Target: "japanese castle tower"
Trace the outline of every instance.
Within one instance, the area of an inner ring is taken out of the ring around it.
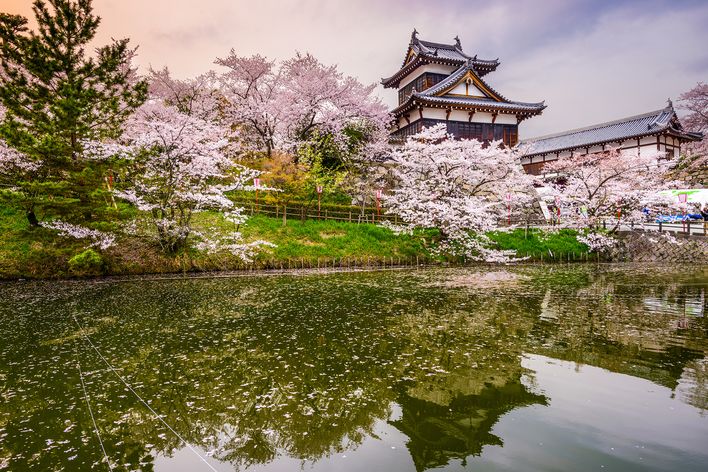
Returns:
[[[499,66],[498,59],[491,60],[479,59],[464,52],[457,36],[453,45],[420,40],[414,29],[401,69],[392,76],[382,80],[384,88],[398,88],[398,106],[391,111],[395,119],[392,137],[401,139],[416,134],[426,127],[441,123],[446,123],[448,132],[459,138],[476,139],[483,141],[502,140],[507,146],[515,146],[518,142],[518,124],[525,119],[540,114],[545,107],[544,103],[530,103],[511,101],[492,88],[483,78]]]

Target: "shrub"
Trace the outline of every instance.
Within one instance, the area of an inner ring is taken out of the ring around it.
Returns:
[[[92,249],[87,249],[75,255],[68,261],[70,271],[72,275],[79,276],[85,276],[102,275],[104,267],[104,262],[100,254]]]

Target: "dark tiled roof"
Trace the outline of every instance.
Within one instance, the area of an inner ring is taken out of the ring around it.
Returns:
[[[396,114],[412,107],[414,103],[419,103],[433,105],[445,105],[455,107],[495,110],[514,111],[535,114],[539,113],[546,107],[544,102],[535,103],[519,102],[509,100],[497,92],[486,82],[479,77],[471,60],[468,60],[449,76],[437,84],[421,92],[415,92],[402,104],[392,111]],[[473,72],[477,79],[490,91],[500,99],[474,97],[437,95],[453,85],[463,77],[469,71]]]
[[[415,29],[400,70],[390,77],[382,79],[382,84],[386,87],[396,87],[402,78],[403,78],[420,65],[427,63],[439,63],[457,66],[465,63],[471,61],[475,68],[477,75],[482,76],[496,69],[499,64],[498,59],[491,60],[479,59],[475,56],[469,56],[463,51],[460,43],[457,37],[455,44],[448,44],[426,41],[418,39]],[[415,57],[409,61],[409,51],[412,51]]]
[[[520,146],[525,147],[524,155],[528,157],[537,155],[564,151],[604,144],[614,143],[629,139],[658,134],[669,131],[687,140],[700,140],[702,136],[697,133],[684,132],[681,127],[672,104],[670,103],[666,108],[618,120],[602,123],[588,127],[571,130],[561,133],[529,139],[521,142]]]
[[[459,48],[455,45],[451,45],[426,41],[422,40],[418,40],[413,46],[414,50],[420,54],[429,55],[434,57],[438,57],[460,61],[466,61],[472,58],[464,53],[461,48]]]
[[[501,102],[491,99],[481,98],[449,96],[429,96],[416,93],[412,95],[402,104],[391,111],[395,116],[419,105],[426,106],[436,106],[448,108],[469,109],[473,109],[492,112],[499,111],[512,113],[517,112],[526,116],[535,115],[541,113],[545,106],[543,102],[537,103],[530,103],[510,101]]]
[[[464,106],[487,107],[497,109],[502,109],[517,110],[535,112],[543,110],[545,106],[543,102],[537,103],[531,103],[510,101],[500,102],[492,99],[474,98],[470,97],[426,96],[417,96],[425,102],[440,104],[460,105]]]

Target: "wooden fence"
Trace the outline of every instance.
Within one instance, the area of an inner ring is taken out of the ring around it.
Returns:
[[[385,221],[389,221],[395,224],[399,223],[399,216],[387,214],[383,208],[378,209],[371,207],[363,207],[325,206],[320,209],[316,206],[299,204],[279,205],[268,203],[257,203],[253,201],[242,201],[234,200],[235,204],[244,208],[250,214],[261,214],[277,218],[282,218],[285,222],[289,219],[307,220],[308,219],[341,221],[355,223],[373,223]]]
[[[270,203],[263,203],[250,200],[234,200],[235,204],[245,208],[247,213],[254,214],[261,214],[277,218],[282,218],[285,223],[288,219],[305,220],[328,220],[355,223],[376,223],[388,221],[394,224],[403,223],[397,215],[387,214],[385,208],[345,206],[341,205],[324,205],[318,210],[317,206],[298,203],[287,205],[278,205]],[[625,231],[646,231],[669,232],[697,236],[708,236],[708,226],[702,221],[687,221],[674,223],[663,223],[647,222],[643,224],[621,224],[619,229]],[[496,226],[501,229],[512,226],[531,229],[556,225],[555,221],[547,221],[538,217],[527,219],[512,216],[511,218],[499,218]],[[606,228],[612,227],[617,223],[611,220],[607,221],[603,219],[602,226]]]

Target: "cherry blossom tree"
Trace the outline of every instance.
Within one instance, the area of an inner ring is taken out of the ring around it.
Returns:
[[[232,49],[227,57],[216,59],[215,63],[224,67],[228,70],[218,76],[220,89],[226,101],[224,117],[243,129],[244,135],[248,137],[242,144],[256,150],[264,150],[269,157],[278,146],[277,140],[281,135],[280,131],[282,124],[286,119],[286,110],[278,104],[282,104],[281,96],[284,88],[281,72],[276,68],[275,63],[259,55],[248,57],[241,57]]]
[[[25,155],[14,148],[8,146],[4,140],[0,139],[0,186],[7,188],[13,188],[17,180],[31,177],[41,166],[41,161],[34,160],[30,159]],[[3,120],[4,111],[0,105],[0,120]]]
[[[285,101],[288,105],[288,113],[290,120],[286,122],[288,141],[294,146],[311,140],[314,133],[331,135],[340,148],[347,148],[354,145],[355,134],[353,129],[366,136],[363,142],[370,142],[372,137],[378,137],[377,132],[386,129],[390,118],[386,108],[380,100],[373,95],[375,84],[365,85],[352,77],[346,77],[337,70],[336,66],[325,66],[310,54],[297,55],[282,65],[286,82]]]
[[[445,125],[441,124],[427,129],[408,139],[404,146],[391,151],[392,168],[395,184],[394,189],[383,198],[389,213],[397,214],[405,222],[415,227],[438,228],[443,237],[443,249],[457,253],[461,253],[476,259],[493,260],[504,260],[510,255],[489,248],[487,239],[483,236],[486,231],[497,228],[499,221],[505,218],[507,207],[505,200],[507,194],[514,195],[515,205],[533,192],[534,177],[526,174],[518,162],[515,154],[510,149],[502,147],[500,142],[494,142],[487,145],[476,140],[457,140],[446,131]]]
[[[667,197],[660,196],[659,191],[675,187],[677,183],[667,179],[666,174],[677,161],[665,158],[663,153],[652,152],[628,153],[616,149],[600,153],[561,158],[546,165],[545,171],[560,175],[550,186],[558,204],[562,210],[561,224],[586,229],[598,229],[604,220],[610,224],[610,230],[617,230],[622,223],[631,223],[640,224],[646,220],[645,208],[662,208],[671,204]]]
[[[119,154],[132,160],[131,171],[124,177],[128,185],[115,192],[117,196],[133,204],[148,217],[156,233],[158,242],[166,252],[174,254],[192,245],[205,250],[213,251],[226,250],[247,260],[266,242],[243,243],[238,231],[222,239],[210,234],[199,234],[193,227],[194,213],[207,210],[222,212],[236,227],[246,221],[241,208],[237,208],[224,193],[232,190],[249,188],[248,183],[260,173],[238,164],[228,152],[230,148],[229,137],[231,131],[214,120],[213,92],[204,76],[187,82],[172,79],[168,71],[151,72],[151,98],[127,122],[122,142],[91,146],[91,152],[98,156]]]
[[[705,137],[708,133],[708,84],[702,83],[698,83],[695,87],[680,96],[681,107],[690,113],[682,119],[685,128],[691,131],[703,133],[704,139],[694,143],[690,143],[687,147],[690,154],[687,164],[692,168],[698,169],[701,168],[705,169],[708,164],[708,141]]]
[[[246,142],[254,149],[265,152],[269,157],[275,149],[296,154],[302,146],[315,145],[325,136],[330,138],[342,153],[353,155],[365,151],[370,143],[382,141],[389,118],[385,105],[374,95],[374,85],[364,85],[354,78],[345,76],[334,66],[325,66],[309,54],[298,54],[293,58],[278,64],[261,56],[240,57],[232,49],[228,56],[217,59],[215,63],[227,69],[217,77],[226,105],[223,109],[224,117],[243,129],[245,137],[252,137]]]

